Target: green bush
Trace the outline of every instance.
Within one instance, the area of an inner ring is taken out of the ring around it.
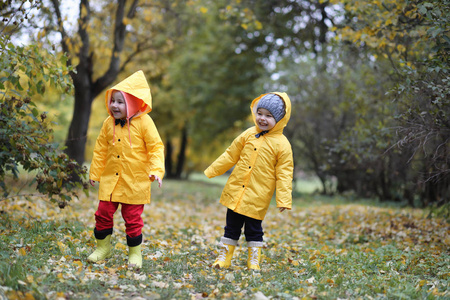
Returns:
[[[72,90],[69,74],[74,69],[66,66],[66,57],[62,55],[60,59],[36,46],[16,46],[9,41],[8,37],[2,36],[0,40],[0,178],[0,185],[3,199],[15,197],[11,184],[7,184],[7,179],[9,175],[16,181],[19,176],[19,167],[28,173],[32,173],[35,177],[32,183],[36,183],[39,196],[45,196],[63,208],[70,199],[75,196],[80,187],[87,193],[88,185],[80,180],[86,177],[87,169],[79,165],[62,152],[61,146],[53,142],[52,124],[47,120],[46,112],[40,112],[32,101],[34,95],[43,95],[48,85],[61,90],[66,93]]]

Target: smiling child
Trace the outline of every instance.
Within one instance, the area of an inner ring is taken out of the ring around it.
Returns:
[[[273,194],[276,189],[276,202],[280,212],[291,208],[292,202],[293,161],[291,145],[283,134],[283,130],[289,121],[291,109],[290,99],[286,93],[275,92],[262,95],[252,101],[251,109],[255,126],[248,129],[236,138],[223,154],[212,163],[203,173],[209,178],[221,175],[235,166],[224,188],[219,202],[227,207],[226,224],[224,231],[224,235],[221,239],[219,254],[212,267],[225,268],[230,267],[234,251],[240,237],[243,225],[248,248],[248,258],[247,265],[250,270],[260,270],[261,252],[263,245],[263,235],[262,222],[268,209]]]
[[[153,120],[148,114],[152,109],[152,100],[149,86],[142,71],[138,71],[133,74],[107,91],[105,97],[105,103],[109,116],[104,122],[96,143],[90,169],[89,179],[92,186],[99,181],[99,204],[95,216],[95,222],[94,235],[97,241],[97,248],[87,259],[92,262],[98,262],[110,257],[112,253],[111,237],[114,225],[114,215],[120,204],[122,216],[125,221],[126,240],[129,247],[128,266],[142,268],[141,244],[143,240],[142,229],[144,225],[141,215],[144,209],[144,204],[150,203],[151,193],[151,182],[156,180],[160,188],[165,171],[164,164],[164,146]]]

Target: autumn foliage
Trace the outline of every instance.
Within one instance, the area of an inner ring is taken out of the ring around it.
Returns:
[[[450,226],[445,220],[427,216],[426,211],[392,206],[381,207],[368,202],[350,203],[342,200],[331,203],[319,197],[295,198],[293,210],[279,213],[275,206],[271,207],[263,223],[265,244],[260,274],[249,272],[246,267],[247,249],[242,238],[230,270],[210,268],[216,257],[219,239],[223,232],[226,209],[217,202],[222,186],[196,182],[164,181],[162,189],[153,189],[153,202],[146,207],[143,214],[144,221],[143,266],[138,272],[127,268],[128,249],[124,231],[124,224],[120,214],[116,213],[113,240],[114,251],[112,259],[99,264],[88,263],[86,258],[95,246],[93,230],[97,200],[94,195],[74,200],[63,212],[40,201],[33,202],[1,203],[0,248],[3,259],[0,263],[0,291],[9,297],[50,298],[97,298],[122,299],[136,297],[155,299],[248,298],[266,299],[271,298],[295,299],[340,298],[377,298],[444,299],[449,297]]]

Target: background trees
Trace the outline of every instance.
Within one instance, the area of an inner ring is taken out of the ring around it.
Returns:
[[[179,178],[193,170],[204,166],[204,156],[215,150],[230,133],[241,129],[242,122],[249,114],[249,99],[256,96],[256,80],[264,70],[258,60],[260,56],[250,44],[250,39],[246,37],[247,31],[241,27],[241,19],[226,15],[231,8],[224,8],[225,1],[205,2],[205,6],[190,6],[186,12],[181,37],[170,56],[170,62],[160,82],[155,82],[158,88],[155,96],[165,105],[159,106],[154,118],[166,140],[166,172],[169,177]],[[187,153],[191,154],[186,162]]]
[[[303,57],[298,61],[286,57],[287,62],[280,63],[280,69],[290,66],[277,84],[288,84],[291,92],[298,93],[299,114],[304,118],[296,120],[300,130],[292,130],[297,151],[309,158],[309,163],[325,185],[332,178],[337,178],[336,192],[354,191],[360,196],[376,196],[383,200],[407,201],[412,205],[424,205],[448,202],[449,190],[448,161],[449,134],[448,121],[448,81],[448,2],[424,1],[329,1],[329,5],[341,6],[341,22],[335,22],[331,29],[337,36],[336,42],[327,44],[330,51],[321,51],[319,61],[327,61],[325,68],[321,68],[316,58]],[[305,67],[311,76],[299,71]]]
[[[115,1],[93,2],[79,0],[76,24],[69,26],[62,1],[52,0],[39,10],[40,18],[34,18],[29,24],[41,30],[35,42],[49,49],[57,42],[55,49],[67,53],[69,65],[74,65],[68,72],[74,85],[74,108],[66,144],[68,154],[79,162],[89,159],[90,150],[105,113],[102,96],[104,89],[137,69],[143,69],[149,80],[154,98],[154,117],[166,146],[167,175],[178,178],[186,176],[192,171],[199,171],[222,150],[238,132],[252,124],[248,112],[250,100],[262,93],[275,90],[285,91],[291,96],[293,107],[291,121],[285,132],[294,148],[297,171],[312,172],[321,179],[324,194],[354,193],[359,196],[406,202],[412,205],[442,204],[449,200],[449,100],[448,65],[449,39],[448,35],[449,1],[356,1],[352,0],[300,1],[195,0],[191,1]],[[98,95],[99,112],[91,124],[92,136],[88,130],[93,102]]]
[[[449,1],[398,1],[370,4],[363,1],[347,1],[345,7],[351,7],[347,12],[358,20],[340,29],[342,39],[351,41],[376,57],[378,61],[385,59],[390,62],[389,74],[395,86],[385,98],[384,102],[393,100],[395,106],[391,113],[392,127],[383,126],[392,133],[386,138],[377,140],[386,141],[388,151],[384,152],[388,165],[395,177],[390,178],[391,191],[386,198],[408,199],[411,205],[416,201],[423,206],[435,202],[441,203],[448,202],[450,185],[448,152],[450,133],[448,120],[449,106],[448,61],[449,41],[448,36],[449,28],[448,21]]]

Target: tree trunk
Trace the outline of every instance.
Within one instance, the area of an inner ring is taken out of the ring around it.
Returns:
[[[182,173],[186,156],[186,152],[188,140],[187,128],[186,124],[182,129],[181,136],[182,134],[181,139],[180,150],[178,154],[177,165],[177,167],[175,177],[179,179],[181,178]]]
[[[87,134],[93,99],[113,83],[120,71],[130,59],[126,59],[124,65],[121,66],[119,56],[123,49],[126,32],[126,26],[123,20],[125,16],[125,6],[126,0],[118,0],[115,18],[112,52],[109,63],[109,68],[95,82],[92,77],[94,64],[94,56],[91,50],[90,37],[87,28],[90,21],[90,4],[89,0],[80,0],[79,4],[80,10],[78,36],[80,40],[80,48],[77,54],[78,64],[76,68],[76,72],[71,73],[75,91],[75,99],[73,117],[70,125],[66,143],[66,152],[70,158],[74,159],[81,165],[85,159],[85,147],[87,139]],[[61,44],[64,52],[69,53],[68,35],[64,29],[60,7],[60,1],[56,0],[51,0],[57,17],[59,29],[58,29],[61,34]],[[127,14],[127,18],[133,19],[137,5],[138,0],[134,0],[129,9]],[[72,64],[72,58],[69,58],[68,65]],[[134,52],[131,57],[136,54]]]
[[[65,151],[69,156],[77,161],[81,165],[85,159],[85,147],[87,140],[87,133],[93,98],[91,94],[91,83],[87,77],[82,83],[74,81],[75,89],[75,98],[74,109],[71,123],[69,129],[67,139],[65,144],[66,148]]]
[[[172,143],[170,138],[167,138],[166,146],[165,147],[166,151],[165,164],[165,177],[168,178],[173,178],[173,176],[174,176],[172,172],[173,164],[172,158],[173,152],[173,148]]]
[[[327,184],[327,180],[326,176],[324,176],[323,172],[320,171],[316,169],[315,172],[316,176],[318,176],[318,177],[321,182],[323,190],[322,193],[324,195],[330,195],[331,193],[332,192],[328,190]]]

